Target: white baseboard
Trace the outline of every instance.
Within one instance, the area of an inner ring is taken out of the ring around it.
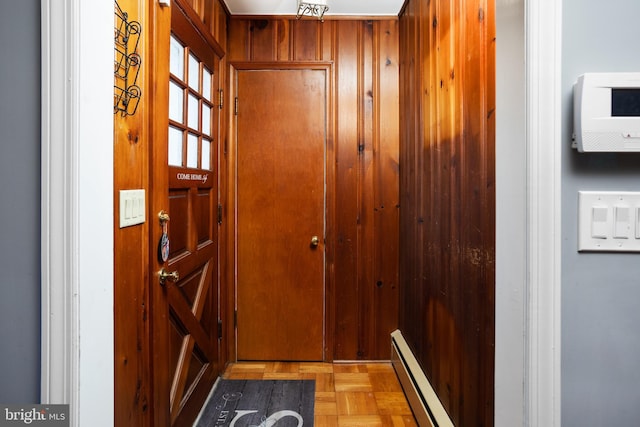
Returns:
[[[391,335],[392,364],[401,383],[415,417],[420,427],[453,427],[454,425],[435,392],[400,331],[396,330]]]

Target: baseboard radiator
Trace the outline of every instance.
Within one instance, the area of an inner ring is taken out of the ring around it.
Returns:
[[[420,427],[453,427],[454,425],[424,373],[400,331],[396,330],[391,335],[392,363],[406,395],[417,422]]]

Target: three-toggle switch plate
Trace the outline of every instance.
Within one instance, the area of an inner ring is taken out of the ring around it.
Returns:
[[[640,252],[640,192],[603,192],[579,191],[579,214],[578,251],[606,251],[629,252]]]
[[[119,202],[119,213],[120,211],[119,220],[120,228],[128,227],[134,225],[145,223],[146,202],[145,204],[145,189],[136,189],[134,190],[120,190],[119,193],[120,197]]]

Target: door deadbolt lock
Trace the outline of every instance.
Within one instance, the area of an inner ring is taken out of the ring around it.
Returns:
[[[160,284],[163,285],[165,284],[167,280],[174,282],[177,282],[179,279],[179,275],[178,271],[168,272],[167,272],[164,268],[160,270],[159,275]]]

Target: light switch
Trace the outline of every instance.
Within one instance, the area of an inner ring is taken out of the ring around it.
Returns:
[[[133,215],[133,202],[131,199],[126,198],[124,201],[125,208],[124,209],[124,216],[125,220],[131,220],[131,219]]]
[[[640,192],[620,191],[598,191],[578,191],[578,251],[583,252],[640,252]]]
[[[594,206],[592,209],[591,236],[592,238],[601,239],[606,239],[609,233],[610,225],[608,217],[608,207],[604,206]]]
[[[119,194],[120,196],[120,214],[119,223],[121,228],[143,223],[145,222],[145,213],[146,209],[145,196],[145,189],[137,189],[135,190],[120,190]]]
[[[133,217],[137,219],[141,217],[143,212],[142,205],[141,207],[141,202],[140,198],[136,197],[134,200],[134,213]]]
[[[614,221],[613,238],[618,239],[629,239],[631,230],[630,214],[630,210],[629,206],[614,206]]]

